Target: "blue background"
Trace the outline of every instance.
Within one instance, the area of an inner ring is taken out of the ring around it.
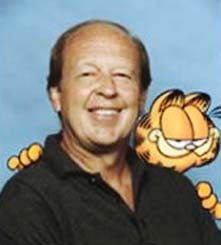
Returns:
[[[64,30],[81,21],[93,18],[107,19],[118,22],[126,26],[143,40],[147,47],[150,54],[153,80],[150,90],[146,108],[148,108],[153,99],[161,92],[170,88],[179,88],[186,92],[199,91],[208,92],[212,98],[212,108],[221,104],[221,0],[116,0],[108,1],[96,0],[92,1],[80,0],[0,0],[0,51],[1,55],[0,76],[0,165],[0,190],[6,181],[13,173],[8,170],[6,166],[7,158],[13,154],[17,154],[21,148],[26,146],[35,141],[43,143],[45,136],[58,130],[59,124],[57,117],[53,112],[49,104],[46,94],[46,78],[48,71],[48,62],[50,49],[55,40]],[[221,200],[221,154],[211,165],[188,171],[187,175],[191,178],[194,183],[200,180],[210,180],[215,190]],[[221,120],[215,120],[216,125],[221,129]]]

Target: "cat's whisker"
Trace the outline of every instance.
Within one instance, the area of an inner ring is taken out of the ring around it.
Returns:
[[[213,118],[216,118],[221,119],[221,114],[217,115],[214,115]]]
[[[221,117],[221,111],[219,111],[212,113],[210,116],[210,117],[219,118]]]
[[[221,112],[221,105],[218,106],[214,108],[210,111],[209,115],[212,115],[217,112]]]

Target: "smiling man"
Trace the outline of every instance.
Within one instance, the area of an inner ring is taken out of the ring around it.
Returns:
[[[65,32],[57,41],[52,51],[48,81],[48,93],[53,107],[60,117],[61,123],[61,132],[56,135],[49,136],[46,140],[43,156],[38,163],[14,176],[8,183],[1,194],[0,205],[0,230],[2,235],[13,240],[16,244],[61,245],[136,245],[140,244],[175,245],[219,244],[219,232],[209,214],[203,210],[192,186],[188,180],[170,170],[146,165],[138,159],[134,152],[128,145],[130,135],[134,127],[138,115],[142,112],[145,100],[146,92],[150,82],[150,74],[148,57],[144,47],[140,40],[132,35],[123,27],[115,23],[104,21],[89,21],[80,24]]]

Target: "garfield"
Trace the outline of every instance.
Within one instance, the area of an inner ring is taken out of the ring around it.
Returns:
[[[211,119],[210,115],[220,118],[221,113],[220,106],[216,107],[209,115],[208,112],[211,100],[208,94],[198,92],[185,95],[181,90],[169,90],[159,95],[153,103],[150,110],[138,123],[136,131],[136,153],[148,164],[152,164],[161,166],[171,168],[178,172],[184,172],[193,167],[198,167],[212,162],[217,156],[219,149],[220,132]],[[215,219],[221,219],[221,205],[210,183],[206,181],[200,181],[196,187],[198,195],[201,199],[202,206],[210,211],[213,215]]]
[[[150,110],[142,119],[137,126],[136,135],[136,151],[139,156],[149,163],[171,168],[179,172],[183,172],[194,166],[199,166],[210,163],[217,155],[219,147],[219,142],[220,134],[218,129],[206,113],[210,104],[210,98],[208,95],[201,93],[193,93],[185,95],[181,90],[170,90],[160,95],[153,103]]]

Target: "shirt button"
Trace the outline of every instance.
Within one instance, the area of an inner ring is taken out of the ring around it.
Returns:
[[[95,177],[91,177],[91,183],[95,183],[96,182],[96,178]]]

